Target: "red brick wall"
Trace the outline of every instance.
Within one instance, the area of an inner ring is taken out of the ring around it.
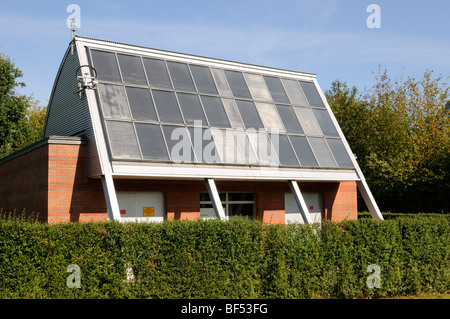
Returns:
[[[50,144],[49,148],[48,201],[48,222],[52,223],[74,221],[102,221],[107,219],[107,210],[101,180],[99,179],[89,179],[86,175],[86,145],[66,145]]]
[[[11,211],[15,211],[20,214],[25,210],[26,215],[37,215],[40,221],[47,221],[47,197],[48,193],[47,188],[48,184],[47,180],[48,164],[47,157],[48,149],[46,144],[32,151],[0,164],[0,210],[4,214]]]

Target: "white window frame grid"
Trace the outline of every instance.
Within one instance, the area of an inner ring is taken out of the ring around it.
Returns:
[[[238,216],[230,216],[229,213],[228,208],[229,210],[229,205],[234,204],[253,204],[253,209],[251,219],[255,219],[255,212],[256,208],[255,203],[255,193],[253,192],[219,192],[219,197],[221,194],[225,194],[225,200],[221,200],[222,207],[223,205],[224,207],[225,215],[227,219],[232,218],[241,218]],[[242,200],[244,201],[229,200],[229,194],[253,194],[253,200]],[[204,201],[200,200],[200,205],[204,204],[213,206],[213,203],[211,197],[209,201]],[[212,217],[203,218],[203,219],[216,218],[218,217],[216,216]],[[201,192],[201,194],[208,194],[209,197],[209,192]]]

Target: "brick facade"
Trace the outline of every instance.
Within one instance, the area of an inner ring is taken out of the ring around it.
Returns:
[[[52,223],[74,221],[102,221],[107,219],[107,210],[101,180],[87,177],[86,170],[86,145],[75,139],[50,140],[36,144],[31,150],[22,152],[0,162],[0,207],[4,212],[13,210],[37,213],[41,221]],[[204,181],[157,180],[143,179],[114,179],[116,191],[152,191],[163,192],[165,196],[166,219],[184,219],[195,220],[200,218],[200,192],[207,192]],[[290,191],[287,182],[249,181],[216,181],[218,192],[251,192],[255,194],[255,214],[257,219],[267,223],[284,223],[284,194]],[[316,192],[322,194],[322,215],[325,219],[337,221],[357,218],[356,181],[336,183],[324,182],[310,182],[298,183],[302,192]]]

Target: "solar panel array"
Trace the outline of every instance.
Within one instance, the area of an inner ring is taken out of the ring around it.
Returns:
[[[192,163],[265,166],[349,168],[353,165],[335,126],[313,82],[301,81],[295,79],[180,62],[112,52],[90,49],[91,63],[97,72],[98,96],[112,159],[175,163]]]

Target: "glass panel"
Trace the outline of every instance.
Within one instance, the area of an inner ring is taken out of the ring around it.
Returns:
[[[288,136],[300,161],[301,166],[310,167],[317,167],[319,166],[317,161],[306,138],[307,137],[299,136]]]
[[[299,164],[297,160],[294,152],[286,135],[277,135],[273,134],[271,135],[270,135],[272,143],[278,155],[279,160],[281,165],[294,166],[299,166]]]
[[[228,216],[232,218],[238,218],[251,219],[253,218],[254,204],[228,204]]]
[[[217,218],[215,211],[212,204],[200,204],[200,217],[203,219],[212,219]]]
[[[209,94],[213,94],[217,95],[219,93],[218,92],[215,86],[214,81],[209,68],[207,67],[198,66],[194,65],[190,65],[191,72],[197,87],[198,92],[203,93]]]
[[[254,193],[228,193],[228,201],[254,201]]]
[[[126,87],[126,90],[132,114],[134,119],[141,120],[152,120],[156,121],[158,120],[151,96],[150,91],[147,89],[132,87]]]
[[[322,132],[317,122],[316,121],[315,117],[310,108],[298,107],[294,107],[294,109],[297,115],[302,127],[304,130],[305,134],[309,135],[322,135]]]
[[[139,140],[143,157],[144,159],[165,160],[169,160],[169,159],[161,130],[160,126],[156,124],[151,124],[135,123],[136,130]]]
[[[268,131],[281,132],[279,133],[285,132],[285,129],[274,104],[255,102],[258,111],[261,118],[264,123],[265,127]]]
[[[134,129],[132,123],[128,122],[106,121],[106,125],[108,132],[109,141],[111,146],[112,154],[112,158],[135,159],[139,159],[141,158],[137,140],[135,134]]]
[[[304,134],[304,132],[300,124],[292,106],[284,105],[276,105],[279,114],[282,121],[287,132],[292,133]]]
[[[121,71],[123,80],[125,83],[138,84],[147,85],[147,80],[146,80],[142,64],[140,57],[120,54],[118,54],[118,58]]]
[[[224,106],[225,109],[227,113],[233,128],[245,128],[242,122],[239,111],[233,99],[222,99]]]
[[[130,111],[126,99],[124,87],[120,85],[103,84],[99,84],[98,87],[104,118],[127,119],[131,119]]]
[[[198,121],[201,123],[195,123],[198,125],[208,126],[204,113],[198,97],[198,95],[182,93],[177,93],[177,95],[181,108],[186,124],[194,124],[194,121]]]
[[[213,136],[216,147],[220,157],[224,163],[237,164],[243,164],[244,161],[240,152],[238,148],[237,143],[235,139],[233,130],[225,130],[221,129],[211,128],[211,132]]]
[[[143,58],[144,65],[150,85],[154,87],[172,89],[172,85],[169,77],[165,62],[162,60],[153,59],[147,58]]]
[[[329,146],[339,167],[346,168],[353,168],[354,166],[345,147],[343,143],[340,139],[326,139]]]
[[[210,125],[217,127],[231,127],[229,120],[222,104],[221,99],[217,97],[207,96],[200,96]]]
[[[228,85],[227,80],[222,70],[220,69],[211,69],[213,75],[219,91],[220,95],[230,97],[232,97],[232,94]]]
[[[286,93],[279,78],[268,76],[264,76],[264,79],[271,94],[273,101],[281,103],[285,103],[290,104],[290,102]]]
[[[254,102],[241,100],[236,100],[237,106],[241,115],[241,116],[246,128],[253,128],[257,129],[262,128],[264,129],[264,125],[262,123],[255,105]]]
[[[244,76],[250,91],[254,99],[260,99],[270,101],[272,101],[271,95],[267,88],[267,87],[263,78],[261,75],[251,74],[244,73]]]
[[[321,107],[325,108],[325,106],[313,82],[311,82],[299,81],[307,99],[310,105],[313,106]]]
[[[243,76],[241,72],[225,70],[225,74],[234,97],[246,98],[250,99],[252,98],[248,89],[245,81]]]
[[[251,131],[247,131],[250,141],[252,145],[256,152],[256,154],[260,164],[265,165],[278,166],[279,164],[275,150],[273,148],[270,140],[268,134],[260,132]]]
[[[245,163],[246,164],[257,164],[258,162],[257,158],[254,152],[250,143],[249,137],[247,135],[245,131],[235,131],[235,136],[237,143],[238,144]]]
[[[177,102],[175,95],[173,92],[154,90],[152,90],[153,95],[160,120],[163,122],[172,122],[177,123],[184,124]]]
[[[200,193],[200,201],[207,201],[211,202],[210,195],[209,197],[209,193]],[[221,201],[226,201],[226,193],[219,193],[219,197]],[[225,206],[224,207],[225,209]]]
[[[337,166],[330,151],[324,138],[320,138],[312,137],[307,139],[309,140],[309,141],[318,161],[320,166],[323,167],[335,167]]]
[[[94,50],[91,50],[91,53],[95,70],[97,71],[97,80],[102,81],[106,81],[121,82],[121,79],[117,63],[116,58],[114,53]]]
[[[196,161],[206,163],[220,163],[221,161],[218,153],[210,130],[208,129],[197,127],[188,127],[192,143],[196,157]]]
[[[330,136],[334,136],[338,137],[339,135],[334,124],[333,123],[331,118],[327,110],[325,109],[312,109],[312,110],[321,129],[324,135]]]
[[[177,162],[191,163],[195,161],[190,138],[186,127],[177,126],[173,126],[163,125],[163,131],[171,160]]]
[[[282,82],[285,88],[289,98],[292,104],[305,106],[309,106],[304,95],[297,81],[285,79],[282,79]]]
[[[174,87],[177,90],[193,92],[196,92],[190,73],[187,64],[175,62],[167,62],[167,63]]]

